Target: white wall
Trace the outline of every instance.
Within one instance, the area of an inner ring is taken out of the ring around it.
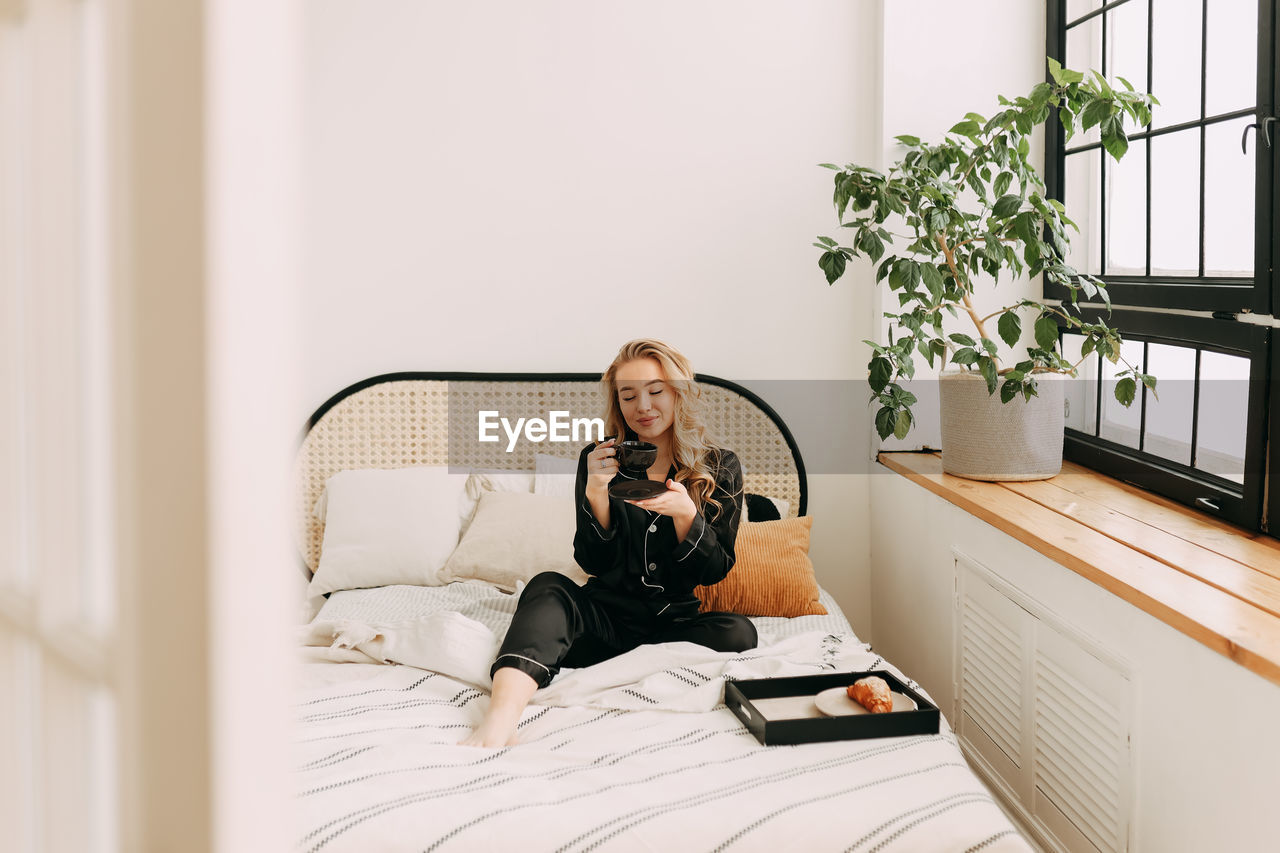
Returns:
[[[818,268],[813,236],[833,230],[829,174],[819,162],[875,159],[878,143],[879,2],[653,2],[641,4],[574,2],[451,4],[399,0],[316,0],[306,5],[304,152],[305,396],[311,408],[350,383],[377,373],[400,370],[598,371],[628,338],[656,335],[682,348],[700,371],[737,380],[862,378],[862,339],[871,336],[869,296],[856,279],[829,289]],[[810,481],[814,555],[821,577],[863,632],[869,631],[865,476],[814,473]],[[858,446],[867,447],[865,423],[849,428]]]
[[[959,14],[957,4],[946,0],[913,0],[885,3],[884,20],[885,55],[883,165],[890,165],[906,152],[893,138],[908,133],[928,142],[938,142],[970,110],[989,117],[999,110],[998,95],[1014,98],[1025,94],[1045,77],[1045,4],[1026,0],[971,0]],[[915,392],[922,402],[912,409],[919,422],[905,440],[888,439],[885,449],[910,449],[941,446],[935,384],[927,378],[937,374],[919,359]],[[988,277],[978,277],[973,301],[981,316],[1023,298],[1040,298],[1040,279],[1012,281],[1006,273],[995,288]],[[877,316],[886,311],[898,311],[897,296],[882,288]],[[947,330],[975,335],[967,316],[947,321]],[[1043,133],[1034,134],[1030,162],[1043,165]],[[1033,324],[1024,316],[1025,340],[1031,341]],[[1007,351],[990,324],[987,335]],[[870,355],[859,352],[862,365]]]

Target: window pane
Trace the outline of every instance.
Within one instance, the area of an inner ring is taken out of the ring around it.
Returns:
[[[1136,449],[1139,445],[1139,433],[1141,422],[1140,395],[1127,409],[1115,399],[1116,374],[1124,368],[1124,362],[1113,364],[1108,360],[1102,360],[1103,376],[1102,399],[1102,415],[1099,433],[1101,437]],[[1122,358],[1140,369],[1143,362],[1143,342],[1127,339],[1122,345]]]
[[[1093,69],[1101,70],[1102,23],[1103,16],[1099,16],[1067,31],[1066,40],[1066,67],[1083,72]],[[1088,131],[1073,137],[1068,144],[1075,145],[1098,141],[1100,137],[1099,129],[1096,125]]]
[[[1201,36],[1203,11],[1202,0],[1157,0],[1152,9],[1152,92],[1161,103],[1153,109],[1153,126],[1161,127],[1200,118],[1201,80]]]
[[[36,786],[32,784],[38,771],[36,755],[41,713],[38,703],[38,676],[39,652],[36,645],[20,634],[7,630],[7,623],[0,621],[0,761],[5,770],[0,779],[0,819],[4,828],[4,850],[37,851],[37,814],[40,808]]]
[[[44,789],[42,831],[48,850],[92,850],[100,848],[93,840],[93,828],[84,818],[94,812],[93,770],[91,760],[96,750],[91,738],[93,727],[91,715],[93,687],[78,674],[60,665],[54,657],[45,655],[42,673],[41,715],[42,737],[39,745]]]
[[[1197,442],[1194,466],[1199,469],[1241,483],[1243,479],[1247,415],[1249,362],[1247,358],[1206,351],[1201,355]]]
[[[0,129],[4,130],[0,153],[0,261],[0,355],[0,369],[0,473],[0,553],[0,582],[26,589],[32,580],[26,545],[30,500],[27,492],[31,479],[26,463],[27,455],[24,377],[31,372],[26,363],[28,344],[25,331],[32,327],[24,297],[34,279],[32,256],[33,236],[31,175],[33,171],[29,126],[35,107],[31,93],[35,86],[33,40],[11,32],[7,26],[0,26]]]
[[[119,299],[110,273],[109,244],[109,153],[111,149],[107,124],[110,74],[104,64],[108,55],[107,14],[100,3],[81,3],[80,53],[85,69],[81,76],[83,102],[79,137],[81,167],[78,191],[82,260],[77,294],[80,346],[77,383],[80,390],[80,456],[83,461],[79,474],[83,533],[80,539],[81,626],[94,634],[113,633],[116,615],[113,593],[117,585],[114,560],[116,549],[114,515],[118,488],[113,469],[115,366],[113,362],[113,303]]]
[[[1147,4],[1138,0],[1131,1],[1107,12],[1108,21],[1106,77],[1114,82],[1118,77],[1126,78],[1137,91],[1146,91],[1147,79],[1147,51],[1148,33]]]
[[[1095,149],[1066,156],[1064,168],[1064,202],[1067,217],[1077,224],[1079,232],[1068,227],[1067,231],[1070,241],[1066,262],[1078,271],[1101,275],[1101,242],[1100,238],[1101,218],[1101,149]]]
[[[1205,148],[1205,275],[1210,276],[1233,276],[1252,277],[1254,273],[1255,211],[1255,158],[1252,147],[1257,140],[1251,140],[1249,154],[1242,153],[1239,142],[1244,128],[1251,122],[1251,117],[1206,126]]]
[[[24,364],[23,359],[23,330],[20,288],[18,277],[0,276],[0,396],[0,467],[0,584],[21,587],[29,583],[28,561],[25,555],[24,537],[27,502],[25,494],[28,476],[25,470],[25,419],[22,405]],[[0,242],[0,258],[5,244]]]
[[[1256,104],[1258,0],[1214,0],[1208,4],[1205,95],[1206,99],[1206,115],[1210,116],[1252,107]]]
[[[1197,275],[1199,268],[1199,212],[1200,132],[1197,127],[1187,130],[1150,139],[1151,178],[1151,274],[1156,275]]]
[[[1077,364],[1078,378],[1065,380],[1065,427],[1096,436],[1097,428],[1096,410],[1098,371],[1098,356],[1092,353],[1086,360],[1081,361],[1083,336],[1074,334],[1063,334],[1062,339],[1063,357],[1073,364]]]
[[[1191,465],[1191,447],[1194,406],[1195,350],[1191,348],[1152,343],[1148,347],[1148,372],[1157,377],[1156,397],[1147,393],[1144,451],[1187,465]]]
[[[1147,181],[1146,172],[1147,144],[1143,141],[1135,141],[1121,161],[1115,162],[1109,156],[1105,159],[1107,175],[1107,260],[1104,275],[1144,275],[1146,271],[1146,253]]]
[[[1102,0],[1067,0],[1066,7],[1066,17],[1068,24],[1083,15],[1102,7]]]

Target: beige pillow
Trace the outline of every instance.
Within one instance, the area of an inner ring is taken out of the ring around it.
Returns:
[[[379,587],[393,584],[436,585],[444,583],[439,574],[459,539],[460,512],[467,476],[450,473],[446,466],[419,466],[394,469],[356,469],[340,471],[329,478],[314,513],[325,522],[319,565],[307,591],[310,598],[338,590]]]
[[[573,538],[577,527],[572,497],[539,495],[525,492],[485,491],[481,495],[473,518],[465,534],[441,571],[442,581],[477,580],[510,592],[514,591],[518,582],[526,582],[542,571],[557,571],[584,585],[588,577],[573,559]]]
[[[735,546],[736,561],[726,578],[714,585],[696,587],[694,592],[701,601],[700,612],[723,611],[749,616],[792,617],[806,615],[824,615],[828,612],[819,601],[819,590],[808,554],[812,516],[802,516],[797,518],[757,522],[740,523]]]

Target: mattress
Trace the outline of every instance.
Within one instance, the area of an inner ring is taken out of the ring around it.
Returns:
[[[1030,849],[965,762],[948,726],[929,736],[766,747],[754,739],[722,702],[724,679],[893,667],[857,638],[827,592],[821,594],[830,615],[754,620],[761,637],[759,648],[742,654],[716,653],[684,643],[649,646],[594,667],[565,671],[537,695],[519,723],[517,745],[492,751],[456,744],[480,720],[489,699],[483,686],[464,678],[410,665],[314,662],[302,664],[296,709],[297,848],[306,851],[659,850],[1025,851]],[[435,615],[482,624],[500,638],[514,610],[515,597],[475,583],[442,587],[391,587],[334,593],[315,619],[318,624],[405,625]]]

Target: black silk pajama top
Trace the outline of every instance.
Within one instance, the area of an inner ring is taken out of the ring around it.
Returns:
[[[708,502],[698,511],[683,542],[677,542],[673,518],[610,497],[611,529],[602,530],[586,497],[588,455],[596,446],[593,442],[580,452],[575,489],[576,515],[574,559],[590,578],[584,589],[592,598],[633,624],[676,621],[697,615],[699,601],[692,591],[698,585],[711,585],[723,579],[734,565],[736,536],[742,512],[743,484],[741,466],[734,452],[724,449],[712,450],[708,458],[716,486],[711,495],[723,505],[719,512]],[[674,480],[676,469],[672,465],[666,478]],[[619,473],[612,482],[626,479]]]

